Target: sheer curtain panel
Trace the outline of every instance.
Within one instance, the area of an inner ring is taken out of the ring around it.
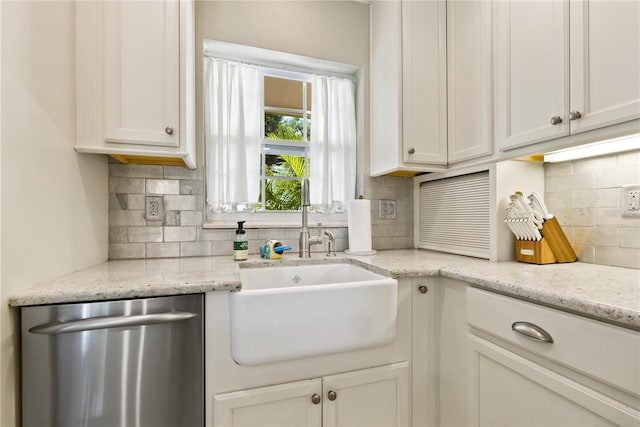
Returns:
[[[310,148],[310,192],[312,206],[321,211],[340,211],[346,208],[347,201],[354,199],[355,195],[356,169],[356,127],[354,82],[350,80],[323,76],[315,76],[313,82],[311,139]]]
[[[204,116],[207,171],[207,204],[213,211],[222,212],[253,210],[259,195],[260,173],[260,98],[260,75],[258,67],[209,57],[204,59],[205,63],[204,85],[205,89]]]

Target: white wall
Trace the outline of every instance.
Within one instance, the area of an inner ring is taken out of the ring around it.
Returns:
[[[75,154],[74,148],[74,29],[75,7],[73,2],[24,2],[1,2],[1,53],[2,57],[1,84],[2,141],[0,161],[1,182],[0,193],[1,242],[0,321],[0,426],[18,425],[18,381],[19,357],[18,312],[8,308],[8,296],[22,288],[106,260],[108,235],[107,157]]]

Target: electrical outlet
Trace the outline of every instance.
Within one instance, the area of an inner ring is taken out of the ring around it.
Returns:
[[[621,209],[622,215],[624,217],[640,217],[640,185],[622,185]]]
[[[163,200],[161,196],[147,196],[145,199],[145,219],[151,221],[163,220]]]

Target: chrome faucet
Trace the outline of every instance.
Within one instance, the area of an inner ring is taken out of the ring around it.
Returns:
[[[308,213],[307,208],[311,205],[310,201],[309,186],[309,178],[304,178],[302,182],[302,224],[299,239],[299,258],[310,258],[311,246],[317,244],[322,244],[323,240],[321,236],[321,224],[318,223],[318,236],[311,236],[308,227]]]

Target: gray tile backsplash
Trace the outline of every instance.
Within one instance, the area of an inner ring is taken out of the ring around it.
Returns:
[[[629,218],[621,216],[621,186],[628,184],[640,184],[640,151],[626,153],[545,165],[546,202],[550,211],[556,215],[581,262],[600,264],[640,269],[640,218]]]
[[[109,167],[109,259],[184,257],[219,255],[231,255],[234,229],[206,229],[202,228],[205,199],[203,169],[190,170],[182,167],[164,166],[130,165],[111,163]],[[391,177],[367,178],[364,197],[372,200],[372,243],[374,249],[400,249],[413,247],[412,178]],[[292,245],[297,252],[299,227],[281,228],[249,229],[248,234],[250,254],[257,254],[261,245],[268,239],[278,239]],[[145,218],[145,201],[148,196],[161,197],[160,220],[149,220]],[[396,219],[378,219],[378,199],[396,200]],[[337,251],[348,249],[348,232],[346,227],[330,228],[336,236]],[[314,252],[323,252],[327,249],[318,245],[313,247]]]
[[[109,178],[109,258],[114,259],[231,255],[234,229],[206,229],[202,228],[204,207],[204,175],[202,169],[193,170],[171,166],[126,165],[111,163]],[[546,203],[561,223],[581,262],[636,268],[640,269],[640,218],[622,218],[620,211],[622,185],[640,183],[640,151],[628,153],[545,165]],[[413,214],[412,179],[399,177],[366,178],[364,197],[371,200],[373,249],[400,249],[413,247]],[[260,246],[265,240],[276,238],[292,245],[296,252],[299,227],[281,228],[248,229],[250,254],[257,254]],[[145,200],[147,196],[162,196],[162,220],[148,221],[145,217]],[[382,200],[396,200],[396,219],[378,219],[378,201]],[[330,229],[336,234],[338,252],[348,248],[348,231],[345,227]],[[314,246],[313,251],[322,252],[326,248]]]

